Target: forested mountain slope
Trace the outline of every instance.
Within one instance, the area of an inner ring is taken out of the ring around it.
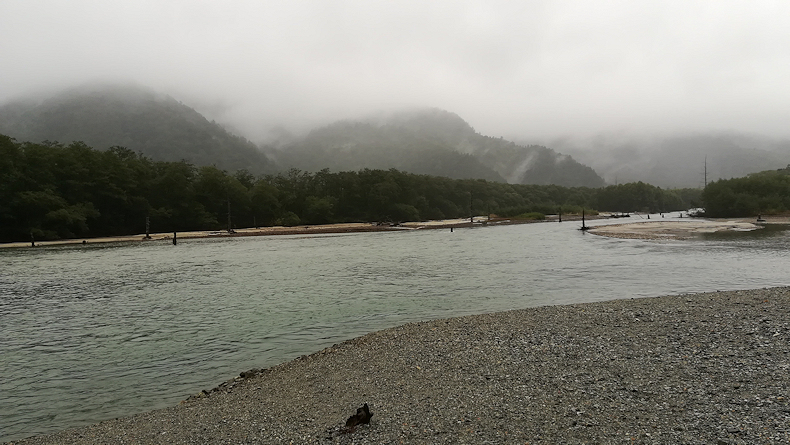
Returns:
[[[425,138],[420,135],[390,126],[380,126],[366,122],[354,122],[342,121],[310,132],[306,137],[282,149],[276,158],[280,165],[311,171],[318,171],[325,168],[335,171],[360,170],[365,168],[376,169],[387,169],[392,168],[418,174],[427,174],[457,179],[483,179],[501,182],[506,182],[502,176],[470,154],[461,153],[443,141],[435,138]]]
[[[198,165],[213,165],[231,171],[243,168],[257,174],[269,173],[277,171],[270,159],[253,144],[245,139],[231,134],[218,124],[209,121],[196,111],[172,98],[141,87],[112,85],[76,88],[42,100],[27,100],[10,103],[0,107],[0,132],[22,141],[42,142],[55,141],[65,144],[78,140],[102,150],[119,145],[159,161],[185,161]]]
[[[277,152],[277,159],[281,165],[312,171],[328,168],[332,170],[357,170],[361,168],[394,168],[420,174],[428,174],[462,179],[475,178],[522,184],[553,184],[567,186],[601,186],[605,183],[591,168],[578,163],[570,157],[562,155],[542,146],[520,146],[506,140],[481,135],[456,114],[437,109],[423,109],[414,111],[402,112],[354,121],[342,121],[312,131],[305,137],[287,145]]]
[[[331,171],[354,171],[364,169],[389,169],[459,179],[481,179],[519,184],[578,186],[598,187],[605,184],[593,169],[543,146],[520,146],[506,140],[481,135],[456,114],[437,109],[424,109],[380,115],[353,121],[340,121],[312,131],[277,148],[257,147],[246,139],[232,134],[223,127],[171,97],[141,87],[129,85],[95,85],[72,89],[43,99],[22,100],[0,106],[0,132],[23,142],[56,141],[65,145],[77,140],[102,151],[119,145],[158,161],[186,161],[197,166],[211,165],[232,172],[243,168],[256,175],[296,169],[315,172],[327,169]]]

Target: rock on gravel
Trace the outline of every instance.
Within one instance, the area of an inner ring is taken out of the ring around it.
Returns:
[[[543,307],[500,313],[415,323],[375,332],[268,369],[253,370],[169,408],[25,440],[19,444],[267,444],[271,443],[366,444],[397,443],[417,444],[610,443],[677,444],[769,444],[790,442],[790,287],[609,301],[598,303]],[[369,424],[347,429],[344,422],[366,402],[374,415]]]

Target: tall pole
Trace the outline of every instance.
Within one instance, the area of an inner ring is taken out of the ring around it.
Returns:
[[[707,186],[707,156],[705,156],[704,169],[704,188],[708,187]]]
[[[232,229],[231,210],[231,205],[229,199],[229,197],[227,202],[228,208],[228,212],[227,216],[228,222],[228,227],[227,229],[228,233],[233,233]]]

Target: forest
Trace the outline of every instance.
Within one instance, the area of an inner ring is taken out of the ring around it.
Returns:
[[[790,211],[790,164],[786,168],[755,173],[743,177],[716,181],[708,184],[703,193],[706,216],[715,217],[735,217],[754,216],[762,214],[777,214]]]
[[[233,228],[278,225],[322,224],[342,222],[413,221],[454,218],[491,214],[509,217],[531,212],[547,214],[580,212],[582,208],[622,212],[640,211],[665,212],[698,206],[699,189],[666,190],[639,182],[599,188],[509,184],[478,179],[457,179],[408,173],[392,169],[331,172],[327,169],[312,173],[292,169],[285,173],[256,176],[245,170],[230,173],[213,166],[197,167],[189,163],[156,161],[121,146],[99,151],[79,142],[64,145],[54,142],[30,143],[0,135],[0,242],[38,240],[136,234],[145,233],[145,220],[149,218],[151,232],[227,229],[229,210]]]

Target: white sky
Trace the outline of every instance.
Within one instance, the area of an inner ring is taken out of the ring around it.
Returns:
[[[296,129],[385,109],[415,106],[439,107],[456,113],[483,134],[516,139],[619,133],[637,134],[727,130],[790,137],[790,1],[638,1],[432,1],[318,0],[312,1],[0,0],[0,103],[38,90],[73,86],[96,80],[131,81],[168,94],[218,120],[233,124],[255,139],[277,124]]]

